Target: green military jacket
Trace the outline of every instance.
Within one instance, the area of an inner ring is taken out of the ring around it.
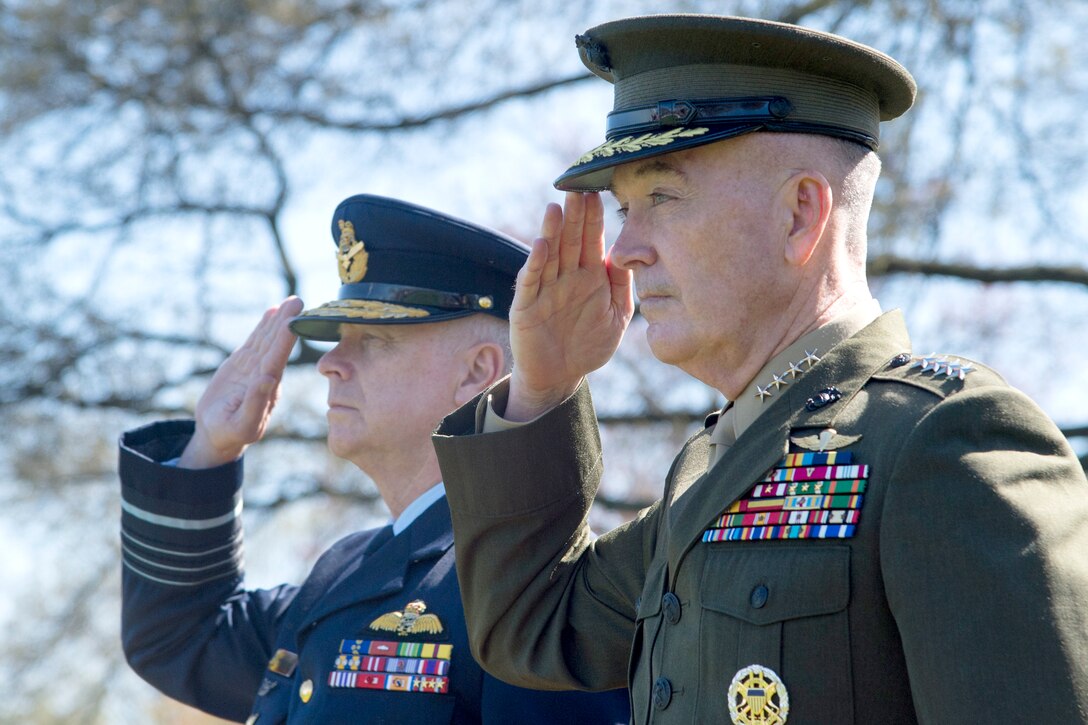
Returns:
[[[591,541],[585,519],[600,479],[602,460],[594,411],[587,388],[528,426],[480,435],[478,408],[471,403],[444,420],[434,438],[452,511],[462,592],[474,653],[487,670],[518,685],[599,689],[629,685],[635,723],[777,723],[827,725],[910,723],[1068,723],[1088,721],[1088,483],[1076,457],[1056,427],[1036,405],[988,369],[966,364],[938,370],[911,356],[909,339],[899,313],[889,313],[826,353],[796,384],[786,388],[708,472],[708,433],[693,435],[674,462],[661,500],[619,528]],[[808,524],[790,524],[789,517],[808,517]]]

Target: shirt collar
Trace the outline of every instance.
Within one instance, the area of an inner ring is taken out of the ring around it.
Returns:
[[[791,384],[819,361],[820,357],[873,322],[881,313],[879,303],[874,299],[832,319],[826,324],[804,335],[772,358],[760,371],[732,404],[734,411],[732,418],[734,436],[738,438],[761,414],[773,401],[778,391]],[[719,438],[726,431],[718,431]]]
[[[433,504],[445,496],[444,484],[439,482],[412,501],[393,522],[393,535],[396,536],[402,532]]]

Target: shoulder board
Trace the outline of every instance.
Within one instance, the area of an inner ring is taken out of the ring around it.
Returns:
[[[932,353],[928,355],[913,355],[909,353],[903,353],[893,358],[873,375],[873,379],[889,381],[899,381],[929,390],[943,397],[967,388],[989,385],[1007,385],[1003,378],[989,367],[965,358],[948,354]]]

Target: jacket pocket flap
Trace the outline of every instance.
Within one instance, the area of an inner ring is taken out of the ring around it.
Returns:
[[[843,546],[797,547],[768,547],[747,544],[738,546],[718,547],[708,553],[700,599],[703,608],[724,613],[752,624],[761,625],[792,619],[833,613],[843,610],[849,602],[850,586],[849,578],[850,548]]]

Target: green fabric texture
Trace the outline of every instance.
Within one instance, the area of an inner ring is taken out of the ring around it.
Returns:
[[[631,688],[634,723],[730,723],[727,692],[735,673],[753,664],[771,669],[780,677],[791,701],[787,724],[1084,722],[1088,709],[1088,485],[1078,460],[1056,427],[1028,398],[981,365],[960,380],[893,362],[911,347],[901,316],[893,311],[831,350],[788,392],[777,398],[714,467],[706,472],[708,435],[697,433],[676,458],[660,501],[627,524],[591,542],[584,520],[602,470],[596,425],[588,388],[531,424],[502,433],[476,434],[474,402],[445,420],[434,437],[453,514],[460,575],[472,645],[485,668],[512,682],[535,687],[603,689],[627,684]],[[830,427],[837,429],[857,463],[869,466],[868,486],[852,538],[702,542],[702,533],[728,505],[745,495],[786,453],[801,450],[789,441]],[[842,398],[815,410],[805,404],[817,391],[833,386]],[[669,698],[659,696],[662,677],[671,685]]]

